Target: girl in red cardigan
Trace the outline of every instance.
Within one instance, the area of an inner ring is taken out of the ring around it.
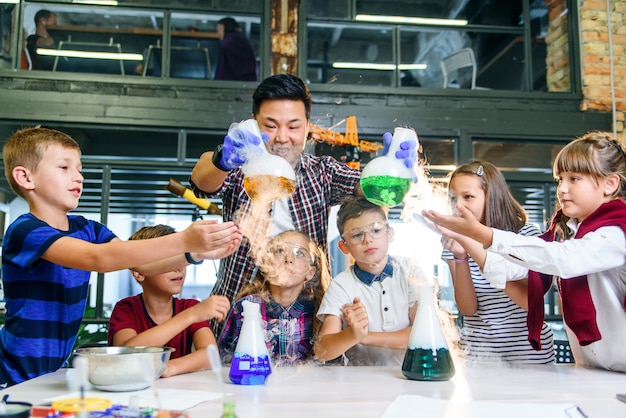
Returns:
[[[494,252],[523,267],[522,273],[529,273],[529,312],[528,316],[529,340],[536,348],[540,348],[537,331],[543,319],[543,296],[555,279],[563,305],[563,317],[575,361],[581,365],[626,372],[626,294],[626,175],[626,155],[620,144],[607,133],[592,132],[569,143],[557,154],[553,167],[554,176],[558,182],[557,195],[560,208],[553,217],[549,230],[540,237],[527,237],[484,226],[466,208],[458,207],[461,216],[448,216],[425,210],[424,215],[441,227],[443,232],[452,236],[458,233],[477,240],[490,252]]]

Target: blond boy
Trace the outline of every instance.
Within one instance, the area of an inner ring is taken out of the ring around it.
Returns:
[[[121,241],[105,225],[67,212],[76,208],[83,189],[83,180],[80,147],[70,136],[59,131],[39,127],[20,129],[8,139],[3,149],[5,174],[13,191],[27,201],[30,211],[18,217],[8,228],[3,243],[2,272],[6,303],[5,327],[0,332],[0,384],[12,385],[37,376],[54,371],[63,366],[73,347],[85,308],[90,271],[107,272],[128,268],[143,270],[145,274],[172,270],[189,263],[187,259],[219,258],[231,253],[240,244],[241,236],[233,223],[218,224],[208,221],[198,221],[182,232],[149,240]]]

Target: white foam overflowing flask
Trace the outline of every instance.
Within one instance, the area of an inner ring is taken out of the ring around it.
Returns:
[[[242,302],[244,319],[230,368],[229,376],[232,383],[244,385],[261,385],[265,383],[267,377],[271,374],[272,370],[268,351],[265,343],[264,332],[259,304],[246,300]]]
[[[400,204],[409,190],[411,186],[414,175],[413,171],[405,166],[403,161],[396,158],[395,155],[404,141],[414,140],[417,148],[418,141],[416,132],[413,129],[397,127],[395,128],[392,140],[389,149],[385,155],[377,157],[367,163],[361,175],[360,184],[363,193],[367,200],[379,206],[390,207]]]
[[[406,378],[413,380],[430,381],[443,381],[448,380],[454,376],[455,370],[451,355],[441,325],[435,298],[435,285],[420,285],[418,289],[418,307],[410,335],[409,342],[401,370]]]

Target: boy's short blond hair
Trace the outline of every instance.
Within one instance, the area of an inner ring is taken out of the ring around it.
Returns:
[[[19,196],[24,197],[23,191],[13,178],[12,172],[17,166],[22,166],[30,170],[35,170],[42,159],[44,152],[49,145],[53,144],[57,144],[65,148],[77,150],[80,155],[80,147],[78,143],[68,135],[60,131],[36,126],[37,127],[25,128],[17,131],[8,139],[3,148],[3,155],[5,176],[12,190]]]

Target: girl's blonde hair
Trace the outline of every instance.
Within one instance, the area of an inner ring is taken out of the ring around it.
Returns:
[[[616,190],[611,197],[615,199],[626,199],[626,155],[620,143],[607,132],[593,131],[571,141],[557,154],[553,166],[554,177],[558,180],[563,172],[579,173],[591,176],[598,183],[602,179],[612,175],[617,175],[620,181]],[[571,238],[572,233],[566,225],[570,218],[562,214],[555,230],[555,238],[559,240]]]
[[[463,175],[470,175],[474,176],[479,180],[481,188],[485,194],[485,218],[484,222],[486,226],[492,227],[508,231],[517,232],[523,228],[527,221],[527,213],[520,203],[515,199],[511,193],[504,177],[500,171],[491,163],[484,161],[477,160],[461,166],[454,170],[450,177],[451,182],[456,176]]]
[[[325,292],[331,280],[331,276],[329,268],[329,264],[326,256],[319,246],[305,233],[295,230],[289,230],[281,233],[273,237],[267,244],[267,248],[280,241],[283,236],[287,234],[297,234],[306,240],[307,244],[307,249],[313,258],[312,265],[315,266],[315,272],[312,278],[306,281],[300,294],[309,300],[315,300],[315,313],[318,310]],[[259,275],[242,289],[236,297],[235,300],[254,294],[266,301],[270,301],[270,281],[266,279],[261,268]],[[318,333],[321,323],[314,314],[314,337]],[[263,264],[268,263],[267,259],[261,260]]]

